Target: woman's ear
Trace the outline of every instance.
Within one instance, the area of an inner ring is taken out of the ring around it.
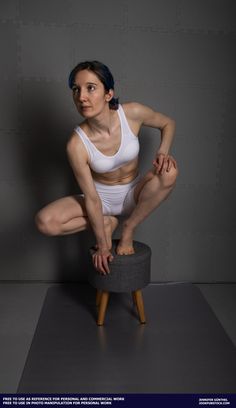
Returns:
[[[114,90],[112,89],[110,89],[108,93],[106,95],[106,101],[109,102],[114,96]]]

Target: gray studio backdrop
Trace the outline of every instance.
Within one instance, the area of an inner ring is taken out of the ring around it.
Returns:
[[[66,142],[74,127],[82,121],[74,106],[67,82],[69,72],[78,62],[88,59],[97,59],[108,65],[114,75],[116,95],[122,103],[135,100],[175,119],[177,127],[171,153],[177,160],[180,172],[175,189],[168,198],[136,231],[135,239],[145,242],[152,248],[152,282],[180,281],[201,282],[235,282],[235,207],[235,147],[236,143],[235,102],[236,77],[235,48],[236,29],[235,24],[235,1],[205,0],[198,1],[148,0],[97,1],[59,0],[0,0],[0,110],[0,126],[1,238],[0,279],[27,281],[86,281],[88,248],[95,241],[88,231],[68,236],[48,237],[39,234],[34,224],[34,215],[44,205],[63,196],[80,191],[68,163],[65,150]],[[160,143],[160,131],[144,126],[140,132],[141,151],[140,168],[142,174],[150,167],[154,154]]]

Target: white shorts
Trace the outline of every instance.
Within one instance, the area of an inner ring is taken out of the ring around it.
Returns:
[[[135,208],[136,204],[134,200],[134,189],[136,185],[140,179],[140,174],[134,180],[129,183],[120,185],[108,185],[100,183],[94,181],[95,186],[102,203],[103,215],[117,215],[126,216],[130,214],[134,208]],[[84,194],[79,194],[79,195],[84,197]]]

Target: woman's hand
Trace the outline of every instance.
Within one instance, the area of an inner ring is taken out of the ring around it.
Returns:
[[[108,262],[110,262],[113,260],[114,256],[113,256],[108,248],[101,249],[98,248],[94,254],[92,255],[93,261],[93,263],[95,267],[99,272],[100,273],[105,275],[110,273]]]
[[[177,163],[173,156],[164,154],[165,153],[157,153],[155,160],[152,162],[155,167],[156,167],[158,172],[163,175],[164,171],[168,171],[167,172],[171,169],[172,164],[177,170]]]

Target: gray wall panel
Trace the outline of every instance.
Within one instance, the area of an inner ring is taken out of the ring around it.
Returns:
[[[229,32],[227,31],[236,31],[235,23],[236,9],[236,5],[234,0],[226,0],[223,5],[221,0],[201,0],[197,1],[193,0],[181,0],[181,6],[179,9],[179,28],[194,30],[194,29],[207,31],[212,30]]]
[[[1,78],[6,79],[9,81],[13,80],[17,77],[18,69],[17,39],[18,41],[17,25],[13,23],[9,22],[9,23],[3,20],[0,25],[0,56],[1,54],[0,72]]]
[[[2,21],[7,20],[13,20],[17,18],[19,14],[18,6],[19,2],[16,0],[6,0],[0,2],[0,17]]]
[[[214,266],[212,254],[212,243],[210,235],[196,232],[194,233],[181,233],[181,231],[175,231],[170,233],[170,239],[168,248],[167,267],[167,275],[165,280],[184,281],[189,281],[193,282],[198,281],[206,281],[206,273],[208,281],[213,281],[217,280],[215,276]],[[223,271],[220,271],[223,273],[219,277],[224,276]]]
[[[175,156],[179,157],[180,153],[185,151],[185,155],[179,166],[179,172],[178,185],[184,186],[185,184],[193,186],[198,185],[209,186],[209,189],[216,184],[217,178],[218,163],[219,145],[221,137],[219,136],[204,138],[199,135],[199,139],[188,136],[180,138],[175,150]]]
[[[62,79],[64,82],[67,78],[70,67],[71,55],[71,49],[70,45],[71,41],[71,27],[49,26],[29,24],[25,25],[22,24],[20,28],[20,67],[22,76],[32,78],[32,77],[47,78],[50,80]]]
[[[236,130],[235,109],[235,87],[233,88],[232,86],[232,90],[225,92],[224,99],[225,100],[224,107],[224,140],[226,140],[232,138],[236,138]]]
[[[231,189],[235,189],[236,184],[235,181],[235,177],[236,173],[235,164],[236,142],[236,134],[228,135],[226,133],[224,140],[222,140],[220,153],[221,159],[221,170],[219,173],[219,184],[223,186],[227,186],[227,188]]]
[[[127,37],[125,65],[127,77],[131,77],[138,82],[141,74],[144,79],[146,74],[148,81],[151,77],[154,82],[158,77],[162,81],[173,81],[179,84],[185,84],[189,85],[193,84],[218,87],[219,85],[230,88],[235,81],[235,69],[236,67],[234,54],[235,44],[235,37],[228,35],[196,33],[186,32],[168,32],[164,33],[160,31],[137,28],[128,32]]]
[[[124,24],[125,6],[127,2],[122,0],[120,1],[111,2],[110,0],[102,0],[98,1],[88,0],[85,2],[82,0],[70,0],[70,14],[72,23],[84,24],[100,26],[105,24],[112,27],[116,27],[116,25],[120,25]]]
[[[130,27],[135,27],[146,28],[144,27],[160,28],[166,30],[171,30],[175,29],[177,12],[179,7],[179,2],[177,1],[173,2],[172,0],[158,0],[158,8],[155,0],[150,0],[146,2],[140,1],[131,0],[126,2],[127,12],[127,25]]]
[[[12,79],[6,80],[0,79],[0,113],[1,111],[0,118],[0,129],[11,130],[17,129],[19,126],[19,119],[20,121],[18,106],[19,108],[19,88],[17,80],[14,75],[10,78]]]
[[[12,0],[0,2],[0,147],[1,229],[0,280],[45,280],[54,281],[73,280],[82,281],[86,279],[88,264],[85,254],[94,241],[93,234],[88,231],[61,237],[46,237],[39,233],[34,224],[34,216],[40,208],[54,200],[80,191],[67,159],[65,148],[69,135],[83,119],[76,111],[67,83],[69,71],[79,62],[88,59],[97,59],[108,65],[115,78],[115,95],[122,103],[135,100],[176,119],[176,133],[170,152],[177,160],[180,172],[174,192],[136,229],[135,239],[145,242],[152,247],[152,281],[235,282],[235,249],[236,225],[235,212],[236,202],[234,157],[236,138],[235,111],[236,87],[236,67],[235,48],[236,30],[234,1],[191,0],[177,1],[149,0],[145,1],[123,0],[118,2],[102,1],[51,0],[38,2],[27,0]],[[140,132],[140,169],[141,175],[151,167],[154,154],[160,143],[160,130],[143,126]],[[119,238],[121,230],[120,225],[113,238]]]
[[[198,141],[210,138],[214,144],[214,139],[222,135],[224,116],[224,94],[220,89],[214,88],[209,88],[202,86],[173,86],[173,88],[170,92],[175,104],[175,117],[178,117],[177,129],[178,137],[190,140],[188,141],[194,140]]]
[[[31,23],[36,24],[41,23],[64,24],[69,24],[72,22],[71,17],[71,1],[65,0],[49,0],[51,1],[43,0],[39,2],[28,0],[20,0],[19,5],[19,14],[20,20],[24,23]],[[77,0],[77,7],[79,3]]]
[[[208,185],[179,185],[168,201],[171,202],[170,225],[171,231],[185,233],[201,233],[202,235],[223,234],[233,234],[235,231],[235,226],[236,214],[235,216],[236,199],[235,188],[230,189],[226,188],[213,188]]]
[[[213,282],[226,281],[235,281],[234,274],[235,276],[235,261],[236,263],[235,246],[236,238],[235,227],[234,232],[229,234],[229,233],[222,234],[222,232],[219,234],[211,237],[212,251],[213,267],[211,271],[210,271]],[[203,280],[205,280],[205,276],[203,274]],[[222,216],[224,218],[224,210]],[[204,269],[204,270],[206,274],[206,270]]]

